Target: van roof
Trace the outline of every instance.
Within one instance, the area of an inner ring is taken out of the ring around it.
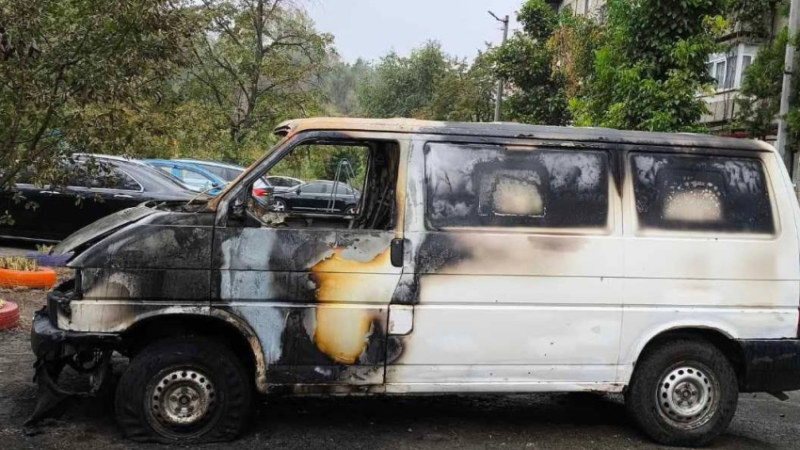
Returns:
[[[488,136],[502,138],[539,139],[543,140],[594,143],[612,143],[642,145],[664,145],[682,147],[700,147],[733,150],[776,152],[772,146],[762,141],[722,137],[692,133],[672,133],[625,131],[603,128],[588,128],[543,126],[512,123],[476,123],[428,121],[412,119],[311,118],[286,121],[275,128],[275,134],[285,136],[304,131],[316,130],[365,131],[475,136]]]

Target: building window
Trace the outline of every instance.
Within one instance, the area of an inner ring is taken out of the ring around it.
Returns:
[[[742,72],[742,78],[741,76],[742,83],[744,80],[744,75],[748,67],[752,64],[753,58],[753,57],[749,55],[745,55],[744,57],[743,55],[741,74]]]
[[[634,154],[631,159],[636,209],[640,228],[679,231],[770,234],[774,232],[774,226],[770,200],[762,163],[755,159],[655,154]]]
[[[738,46],[733,53],[713,56],[706,65],[709,76],[715,80],[715,87],[717,91],[721,91],[735,89],[740,89],[743,78],[743,74],[747,67],[751,65],[754,57],[750,54],[743,54]]]
[[[609,189],[608,156],[605,152],[590,151],[509,150],[502,147],[475,146],[446,144],[429,144],[426,148],[427,211],[428,222],[432,228],[469,227],[575,228],[605,228],[609,219]]]
[[[738,57],[737,55],[732,55],[727,58],[725,63],[726,68],[724,82],[724,89],[730,89],[734,88],[736,77],[736,69]]]
[[[726,60],[723,60],[711,63],[710,64],[710,76],[716,80],[716,89],[720,90],[724,88],[724,83],[726,72]]]

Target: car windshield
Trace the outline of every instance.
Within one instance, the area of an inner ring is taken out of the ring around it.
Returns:
[[[167,181],[172,184],[182,189],[191,191],[192,189],[190,188],[179,179],[171,174],[163,170],[154,168],[150,168],[149,173],[153,174],[153,176]]]

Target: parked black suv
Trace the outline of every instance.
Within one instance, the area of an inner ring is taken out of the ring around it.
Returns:
[[[356,214],[361,196],[360,192],[345,183],[332,181],[319,180],[309,182],[283,192],[276,192],[272,206],[273,211],[277,212],[298,211],[310,212]]]

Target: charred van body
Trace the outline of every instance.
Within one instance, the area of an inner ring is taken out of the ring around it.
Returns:
[[[731,420],[739,392],[800,389],[797,323],[800,300],[799,211],[786,172],[772,147],[761,143],[700,136],[539,127],[505,124],[455,124],[401,120],[315,119],[289,122],[277,129],[282,141],[210,203],[144,205],[108,217],[66,239],[55,251],[71,254],[76,277],[50,293],[47,308],[37,314],[32,339],[40,388],[39,417],[70,392],[58,386],[58,374],[67,365],[95,374],[94,393],[106,377],[112,351],[132,358],[117,389],[116,410],[122,429],[133,439],[171,441],[230,440],[242,431],[252,391],[331,394],[372,393],[601,391],[623,393],[638,422],[654,439],[667,444],[701,444],[715,438]],[[265,176],[296,176],[279,167],[296,168],[315,157],[324,162],[330,184],[347,183],[360,191],[359,207],[340,213],[277,211],[252,197],[252,185]]]

